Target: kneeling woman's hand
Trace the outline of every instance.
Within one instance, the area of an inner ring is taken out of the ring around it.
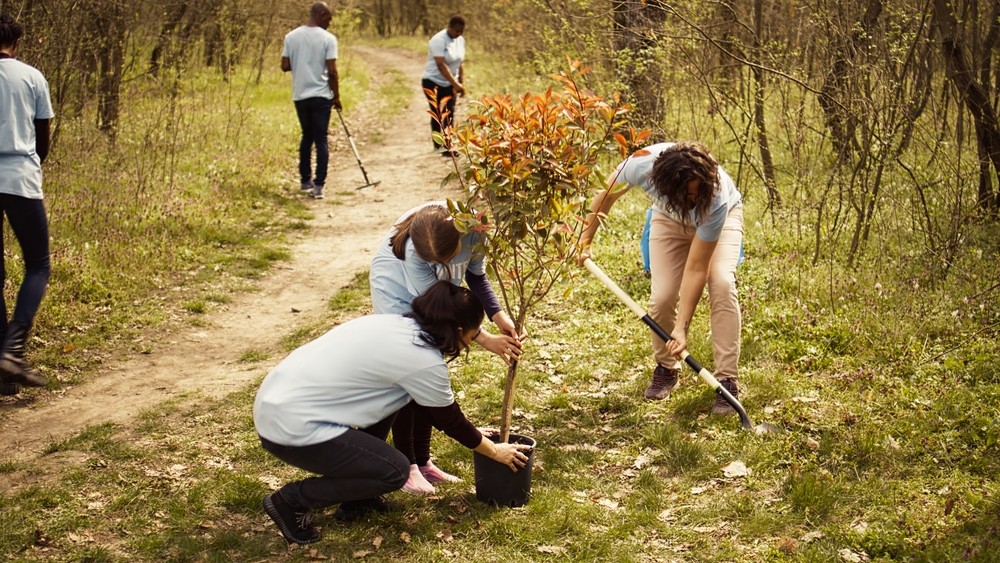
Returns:
[[[528,459],[527,455],[523,452],[531,449],[530,445],[504,443],[496,444],[488,438],[484,436],[481,444],[473,450],[509,467],[515,473],[526,465]]]
[[[523,345],[518,339],[505,335],[493,335],[485,331],[481,331],[474,341],[487,350],[499,356],[503,359],[507,366],[511,366],[512,362],[518,360],[521,354]]]

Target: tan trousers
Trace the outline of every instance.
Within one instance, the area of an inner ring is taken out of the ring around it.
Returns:
[[[707,283],[709,295],[713,349],[717,380],[737,379],[740,348],[741,314],[737,294],[735,272],[738,263],[743,233],[743,220],[742,207],[736,207],[730,211],[711,261]],[[654,210],[650,228],[650,249],[651,291],[649,310],[651,316],[666,332],[671,332],[675,324],[681,283],[689,251],[695,235],[695,227],[684,225]],[[653,333],[652,340],[654,357],[659,364],[667,368],[680,369],[680,362],[667,352],[663,341]]]

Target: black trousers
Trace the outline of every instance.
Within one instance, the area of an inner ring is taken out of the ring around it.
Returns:
[[[431,120],[431,128],[432,132],[441,132],[443,124],[445,128],[449,128],[453,125],[455,111],[456,99],[453,86],[441,86],[428,79],[422,79],[422,87],[425,92],[431,110],[436,112],[437,108],[433,98],[427,94],[426,90],[430,90],[436,93],[437,102],[439,103],[447,97],[450,98],[446,104],[447,115],[442,116],[441,123],[432,115]],[[434,149],[442,148],[438,142],[434,140]]]
[[[405,456],[385,441],[396,415],[395,413],[370,427],[356,430],[351,429],[334,439],[318,444],[306,446],[282,446],[261,437],[262,447],[279,459],[291,465],[319,475],[286,484],[280,490],[281,497],[290,503],[303,508],[314,509],[323,508],[340,503],[344,509],[355,502],[360,506],[369,500],[382,494],[400,489],[409,477],[409,462]]]
[[[323,186],[327,175],[329,155],[328,138],[328,130],[332,109],[332,100],[319,97],[315,97],[294,102],[302,130],[302,136],[299,149],[300,157],[300,174],[302,184],[312,180],[316,186]],[[316,146],[316,162],[315,175],[313,175],[310,167],[312,146]]]

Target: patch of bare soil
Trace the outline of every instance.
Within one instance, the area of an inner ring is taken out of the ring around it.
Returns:
[[[141,411],[182,394],[195,392],[212,397],[221,397],[255,379],[281,359],[275,358],[249,368],[237,361],[246,350],[275,349],[281,337],[324,316],[329,298],[352,280],[356,273],[368,269],[372,254],[394,220],[408,209],[423,202],[455,195],[453,191],[440,189],[440,181],[449,170],[450,161],[432,152],[426,103],[419,85],[424,56],[405,51],[358,46],[353,51],[370,65],[373,77],[394,70],[404,73],[414,90],[408,107],[390,123],[380,124],[384,141],[359,147],[369,178],[382,180],[379,186],[362,190],[350,196],[336,196],[337,191],[353,190],[364,182],[336,116],[331,123],[331,158],[326,200],[308,200],[315,216],[309,232],[292,244],[292,260],[280,264],[258,283],[258,292],[238,295],[225,309],[206,315],[207,326],[176,326],[151,353],[106,366],[91,381],[30,403],[14,402],[0,404],[0,451],[4,457],[20,460],[37,456],[50,441],[66,439],[89,425],[106,422],[129,424]],[[371,111],[358,114],[358,124],[349,123],[356,141],[365,138],[363,128],[372,126]],[[10,487],[11,476],[0,475],[0,492]]]

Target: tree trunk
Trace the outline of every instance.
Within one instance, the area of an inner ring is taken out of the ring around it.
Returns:
[[[614,0],[612,4],[613,13],[614,45],[617,54],[617,74],[627,88],[628,94],[632,98],[635,121],[646,126],[661,122],[664,115],[661,56],[657,51],[658,39],[666,18],[666,12],[661,0]]]
[[[754,0],[754,38],[753,45],[754,61],[757,66],[752,67],[756,85],[754,117],[755,124],[758,134],[758,144],[761,157],[768,202],[768,208],[773,210],[781,204],[781,197],[776,185],[776,181],[772,156],[769,146],[764,113],[764,97],[765,93],[764,74],[760,68],[761,60],[763,20],[762,8],[763,0]]]
[[[1000,175],[1000,126],[995,109],[989,99],[987,87],[976,80],[974,69],[968,63],[964,45],[957,33],[958,25],[956,17],[948,0],[934,0],[934,20],[940,32],[943,52],[948,62],[947,68],[948,76],[955,85],[972,116],[978,143],[982,143],[983,151],[994,168],[994,173]],[[984,212],[993,214],[997,213],[997,198],[990,179],[988,188],[981,180],[978,205]]]
[[[124,46],[125,38],[123,17],[119,6],[108,7],[109,13],[97,15],[97,27],[101,32],[100,50],[98,55],[99,67],[98,96],[98,118],[99,128],[113,138],[115,137],[120,113],[120,94],[124,55]]]

